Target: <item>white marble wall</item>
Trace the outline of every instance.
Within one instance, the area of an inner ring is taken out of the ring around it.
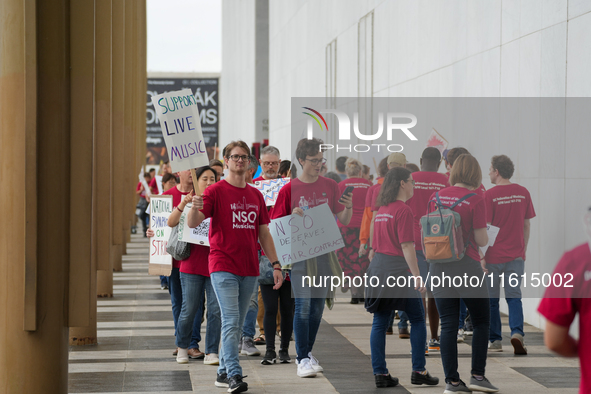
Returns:
[[[312,97],[325,96],[325,46],[333,40],[337,40],[337,96],[356,96],[358,75],[358,21],[369,12],[374,11],[374,46],[373,89],[375,97],[585,97],[591,96],[591,0],[499,0],[471,1],[467,0],[391,1],[328,0],[316,1],[270,1],[270,142],[285,151],[289,149],[290,117],[290,99],[297,96]],[[565,133],[564,119],[547,119],[540,109],[540,131],[527,134],[507,130],[485,140],[476,134],[460,136],[451,134],[449,139],[465,146],[478,158],[483,169],[488,169],[491,155],[501,153],[509,154],[518,167],[514,180],[530,189],[538,215],[533,221],[528,260],[542,268],[552,267],[564,251],[584,241],[580,217],[591,201],[591,156],[588,151],[591,141],[588,125],[581,125],[580,131]],[[526,319],[537,327],[544,323],[535,311],[539,300],[524,300]]]

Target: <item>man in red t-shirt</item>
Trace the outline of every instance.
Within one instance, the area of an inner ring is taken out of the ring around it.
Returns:
[[[486,269],[493,274],[492,285],[488,275],[491,316],[490,331],[489,338],[490,342],[489,351],[502,351],[502,328],[499,307],[500,285],[500,275],[503,273],[505,297],[508,305],[511,340],[515,354],[524,355],[528,353],[524,344],[523,315],[521,288],[521,277],[524,273],[524,264],[530,231],[530,219],[536,216],[530,195],[526,188],[510,181],[514,171],[514,165],[510,158],[505,155],[499,155],[492,158],[489,175],[492,183],[497,185],[484,193],[487,216],[487,223],[500,228],[494,245],[487,249],[485,257]],[[510,278],[517,278],[518,284]]]
[[[584,243],[569,251],[564,254],[554,270],[551,280],[537,311],[547,319],[544,336],[546,347],[564,357],[579,357],[581,370],[581,379],[579,389],[579,394],[586,394],[591,393],[591,338],[590,334],[591,328],[591,252],[589,243]],[[569,329],[577,314],[579,315],[579,336],[578,340],[569,335]],[[563,286],[556,287],[555,283],[559,283]]]
[[[422,279],[426,282],[429,269],[429,265],[426,260],[422,250],[420,218],[426,214],[429,200],[432,194],[445,188],[450,186],[448,177],[443,174],[437,172],[441,162],[441,153],[437,148],[429,147],[423,151],[420,161],[421,171],[411,173],[415,183],[413,196],[405,203],[411,208],[414,219],[414,230],[415,250]],[[428,297],[427,310],[429,319],[431,339],[429,341],[429,351],[440,351],[440,346],[438,333],[439,325],[439,315],[433,295],[426,284]]]
[[[242,370],[239,361],[238,349],[241,333],[248,307],[259,276],[259,263],[256,245],[257,239],[274,267],[275,290],[281,286],[283,279],[272,237],[268,228],[269,220],[264,199],[260,192],[246,184],[246,173],[249,162],[250,150],[247,144],[242,141],[235,141],[226,146],[224,159],[229,171],[228,176],[205,190],[202,196],[194,196],[192,207],[187,219],[189,227],[195,228],[206,218],[211,217],[209,238],[210,244],[209,267],[211,281],[220,305],[222,316],[222,341],[218,374],[215,384],[219,387],[229,387],[230,392],[238,393],[248,389],[247,383],[243,381]]]

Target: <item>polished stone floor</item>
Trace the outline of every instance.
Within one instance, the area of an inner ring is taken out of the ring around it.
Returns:
[[[71,347],[69,355],[69,393],[76,393],[187,393],[191,392],[222,393],[227,390],[214,387],[217,366],[204,365],[201,360],[190,360],[189,364],[178,365],[171,353],[175,347],[170,297],[167,290],[161,290],[158,277],[148,276],[148,247],[146,239],[134,234],[123,263],[123,271],[114,275],[114,298],[98,300],[98,345],[92,346]],[[264,366],[260,364],[261,357],[241,357],[241,364],[249,386],[249,392],[258,393],[443,393],[444,384],[432,387],[415,386],[410,383],[411,364],[409,340],[390,335],[387,340],[387,357],[389,372],[400,379],[400,386],[390,389],[375,389],[371,366],[369,340],[372,316],[360,305],[350,305],[346,293],[331,310],[326,310],[313,352],[326,371],[312,379],[297,378],[295,363]],[[500,388],[500,393],[538,394],[549,393],[577,393],[579,375],[578,360],[555,357],[543,345],[543,332],[531,326],[526,327],[526,342],[530,353],[526,356],[514,356],[510,345],[507,319],[503,317],[504,341],[504,352],[489,354],[487,365],[487,377]],[[466,381],[470,371],[470,336],[467,341],[459,346],[459,373]],[[427,369],[443,381],[443,371],[439,353],[431,353],[427,358]],[[289,354],[295,357],[295,349],[292,341]],[[205,335],[205,323],[201,331]]]

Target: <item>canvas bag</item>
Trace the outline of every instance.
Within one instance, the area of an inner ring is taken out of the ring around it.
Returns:
[[[455,262],[461,260],[464,256],[467,247],[464,243],[461,226],[461,218],[460,214],[452,210],[460,203],[476,194],[470,193],[461,198],[449,207],[441,203],[438,192],[436,194],[436,200],[432,200],[436,205],[437,209],[420,218],[422,248],[427,262],[432,263],[442,263]]]
[[[169,240],[165,250],[176,260],[179,261],[187,259],[190,255],[191,250],[190,246],[187,242],[179,241],[178,230],[179,225],[172,228]]]

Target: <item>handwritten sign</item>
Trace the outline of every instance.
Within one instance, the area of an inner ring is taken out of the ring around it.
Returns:
[[[203,138],[197,102],[190,89],[185,89],[178,91],[174,91],[152,96],[152,102],[161,124],[162,132],[169,155],[172,172],[176,172],[208,165],[209,161],[207,155],[205,142]]]
[[[294,215],[288,216],[273,220],[269,223],[269,228],[272,235],[279,260],[282,265],[291,264],[311,258],[320,256],[339,249],[345,246],[340,232],[333,214],[327,204],[322,204],[311,209],[304,211],[304,216]]]
[[[172,257],[166,251],[167,244],[170,237],[171,229],[167,224],[168,218],[172,212],[173,208],[172,196],[152,196],[150,204],[150,226],[154,233],[154,237],[150,238],[149,271],[149,275],[169,275],[172,268]]]
[[[487,224],[487,226],[488,244],[486,246],[482,247],[481,248],[483,254],[486,254],[487,249],[492,246],[494,245],[496,238],[498,235],[500,228],[489,224]]]
[[[179,222],[179,240],[190,243],[205,246],[210,246],[209,241],[209,231],[211,217],[206,219],[197,227],[195,228],[190,228],[188,225],[187,216],[190,211],[192,204],[190,203],[185,206]]]
[[[433,147],[437,148],[440,152],[442,154],[445,149],[447,149],[448,143],[448,141],[438,132],[433,128],[431,133],[428,138],[427,143],[427,147]]]
[[[261,181],[257,181],[254,187],[262,193],[265,200],[266,206],[274,206],[277,200],[279,192],[283,186],[290,182],[290,178],[281,178],[275,179]]]

